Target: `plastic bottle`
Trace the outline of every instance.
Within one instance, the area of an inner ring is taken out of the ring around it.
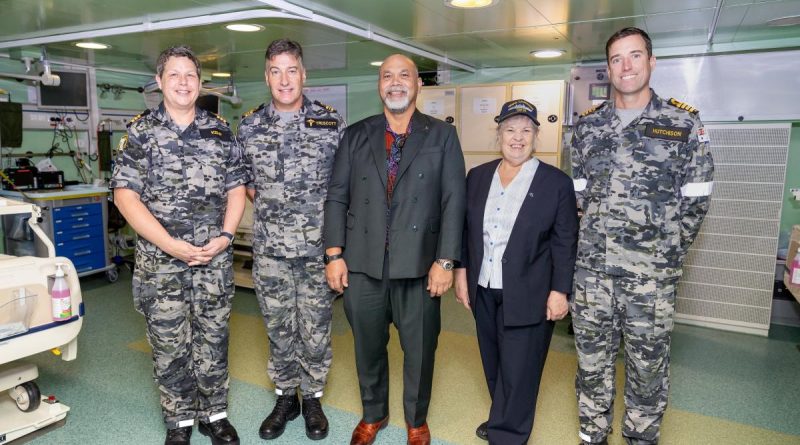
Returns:
[[[791,264],[790,271],[790,283],[796,285],[800,285],[800,251],[799,249],[793,260]]]
[[[52,316],[54,321],[62,321],[70,319],[72,315],[71,306],[71,294],[63,269],[62,271],[63,264],[57,262],[56,267],[55,281],[54,281],[51,293],[52,303]]]

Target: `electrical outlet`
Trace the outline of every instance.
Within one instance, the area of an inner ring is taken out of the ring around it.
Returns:
[[[795,200],[800,200],[800,188],[790,188],[790,192],[793,196]]]

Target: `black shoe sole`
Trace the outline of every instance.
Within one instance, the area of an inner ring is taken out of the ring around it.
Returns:
[[[213,445],[240,445],[240,441],[238,438],[237,440],[228,442],[215,440],[208,429],[204,425],[200,424],[198,426],[198,430],[201,434],[210,438]]]
[[[259,437],[264,440],[271,440],[275,439],[279,437],[284,433],[285,429],[285,424],[283,428],[277,432],[271,434],[267,433],[263,433],[263,432],[259,430]],[[300,411],[287,418],[287,422],[294,420],[300,415]]]

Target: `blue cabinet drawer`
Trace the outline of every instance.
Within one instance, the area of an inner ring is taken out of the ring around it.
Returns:
[[[91,215],[102,215],[102,205],[99,203],[92,203],[90,204],[83,204],[77,205],[56,207],[52,209],[54,219],[62,219],[80,217],[87,217]]]
[[[87,227],[80,227],[72,229],[68,229],[56,230],[53,235],[53,240],[56,244],[71,241],[86,239],[103,239],[103,228],[99,225],[90,225]]]
[[[72,230],[85,228],[89,228],[95,226],[102,226],[102,217],[97,215],[91,215],[87,217],[79,217],[60,219],[54,219],[53,226],[55,232],[66,230]]]
[[[105,262],[103,258],[96,258],[88,257],[90,258],[79,257],[79,259],[71,259],[77,273],[81,273],[103,268],[106,266]]]
[[[69,239],[64,241],[56,242],[56,253],[60,255],[70,251],[85,249],[98,250],[102,252],[105,248],[105,244],[102,238],[92,237],[91,236],[87,238]]]

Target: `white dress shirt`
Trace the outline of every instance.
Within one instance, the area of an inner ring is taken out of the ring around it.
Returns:
[[[484,253],[477,284],[486,288],[502,289],[502,259],[512,230],[521,207],[529,191],[531,183],[539,164],[538,160],[533,157],[522,165],[521,169],[508,185],[504,188],[501,183],[499,173],[499,167],[494,173],[485,208],[483,224],[483,235]]]

